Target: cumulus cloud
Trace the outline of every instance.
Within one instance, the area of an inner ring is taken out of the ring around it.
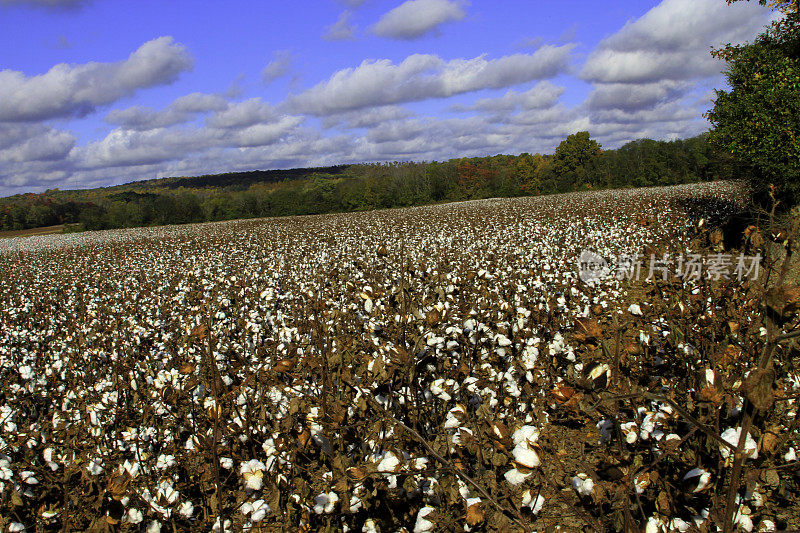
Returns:
[[[770,10],[754,3],[738,3],[730,5],[714,0],[664,0],[640,18],[628,22],[620,30],[603,40],[589,55],[579,75],[594,86],[583,106],[592,123],[592,132],[603,136],[607,144],[614,145],[644,137],[665,138],[695,135],[707,129],[708,125],[701,117],[710,102],[701,102],[698,94],[709,81],[721,82],[721,71],[725,66],[710,55],[710,47],[730,42],[744,42],[754,38],[773,15]]]
[[[76,141],[74,136],[68,132],[60,131],[42,125],[22,124],[0,124],[0,162],[4,163],[42,161],[49,161],[64,160],[75,145]]]
[[[352,14],[348,9],[342,13],[334,24],[327,26],[322,38],[329,41],[336,41],[355,40],[355,28],[350,21]]]
[[[457,59],[446,61],[434,55],[415,54],[396,65],[389,60],[365,61],[357,67],[340,70],[327,80],[289,99],[289,104],[301,112],[316,115],[328,115],[351,110],[437,98],[443,98],[484,89],[506,87],[535,80],[553,77],[566,68],[572,45],[554,46],[546,45],[531,54],[515,54],[488,61],[484,55],[471,59]]]
[[[450,0],[407,0],[407,1],[383,15],[376,24],[371,27],[371,32],[382,37],[394,39],[409,40],[418,38],[436,29],[444,23],[462,20],[466,15],[462,6],[462,2]]]
[[[271,122],[277,118],[278,114],[274,107],[258,98],[253,98],[241,102],[230,104],[224,109],[217,112],[212,115],[207,122],[210,126],[218,128],[242,128],[251,126],[255,124]]]
[[[28,76],[21,72],[9,70],[0,70],[0,121],[34,121],[54,118],[81,117],[93,112],[96,108],[133,94],[140,89],[170,83],[182,73],[192,68],[193,60],[185,48],[170,37],[161,37],[145,43],[135,51],[125,60],[113,63],[98,63],[94,62],[78,65],[58,64],[42,75]]]
[[[324,129],[336,127],[343,129],[349,129],[370,128],[387,122],[409,117],[414,113],[399,106],[382,106],[360,111],[352,111],[328,116],[323,119],[322,124]]]
[[[267,84],[286,75],[290,72],[293,58],[291,53],[287,50],[281,50],[274,53],[274,59],[268,63],[266,67],[262,71],[262,81]]]
[[[193,119],[199,114],[214,111],[221,111],[228,108],[228,103],[222,96],[200,93],[191,93],[175,100],[168,106],[161,110],[156,110],[148,107],[134,106],[120,110],[113,110],[107,114],[104,120],[108,123],[118,125],[125,129],[139,130],[143,131],[166,127],[187,122]]]
[[[670,80],[657,81],[659,82],[635,84],[616,83],[598,84],[590,94],[587,100],[587,104],[590,109],[609,109],[614,108],[627,111],[631,111],[649,108],[661,103],[673,101],[682,97],[696,85],[692,83]]]
[[[476,111],[488,113],[508,113],[518,110],[545,109],[556,105],[558,98],[564,93],[565,88],[554,84],[548,81],[538,82],[532,89],[519,93],[511,89],[501,97],[480,99],[470,105],[455,105],[450,108],[454,111]]]
[[[638,19],[627,23],[623,28],[600,43],[587,59],[581,73],[582,78],[591,81],[609,83],[649,83],[665,80],[685,80],[716,75],[722,68],[722,64],[709,55],[710,45],[732,42],[741,42],[753,38],[770,19],[771,11],[754,3],[738,3],[729,6],[717,0],[665,0]]]
[[[138,109],[132,108],[116,114],[114,118],[126,117],[126,121],[118,120],[120,125],[102,139],[74,151],[72,161],[76,167],[87,169],[110,167],[133,167],[175,161],[216,149],[239,149],[274,145],[294,133],[303,121],[303,117],[279,113],[274,107],[258,98],[230,103],[218,96],[194,93],[175,100],[169,107],[153,114],[141,113]],[[179,121],[173,121],[174,117],[186,117],[189,113],[213,111],[202,125],[186,125]]]

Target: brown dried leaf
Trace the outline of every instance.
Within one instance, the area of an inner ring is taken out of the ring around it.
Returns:
[[[600,339],[603,335],[602,329],[596,319],[584,318],[576,319],[575,331],[573,338],[577,343],[585,344]]]
[[[479,501],[478,503],[474,503],[468,507],[466,515],[466,521],[468,526],[473,527],[483,522],[485,518],[485,512],[481,503]]]
[[[773,385],[775,380],[775,373],[773,369],[764,369],[762,370],[756,370],[751,373],[746,380],[744,386],[748,400],[759,410],[764,411],[768,410],[772,405],[774,401]]]

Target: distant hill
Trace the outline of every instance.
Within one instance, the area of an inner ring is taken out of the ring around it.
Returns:
[[[205,175],[193,177],[171,177],[132,182],[121,186],[138,189],[162,188],[167,189],[190,188],[224,188],[234,190],[244,190],[255,184],[262,183],[278,183],[285,180],[293,180],[304,179],[314,174],[340,175],[348,169],[351,165],[338,165],[334,166],[286,169],[287,170],[258,170]]]

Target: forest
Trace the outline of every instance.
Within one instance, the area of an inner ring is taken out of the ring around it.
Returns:
[[[315,168],[242,172],[194,177],[176,177],[134,182],[125,185],[89,190],[62,191],[55,189],[36,194],[31,193],[0,199],[0,230],[19,230],[63,224],[71,231],[188,223],[246,218],[369,210],[473,199],[547,194],[590,189],[654,186],[747,177],[748,169],[726,154],[714,149],[706,134],[685,140],[663,141],[643,139],[630,142],[617,149],[606,150],[586,132],[579,132],[562,141],[553,154],[500,155],[476,158],[458,158],[440,162],[399,162],[345,165]]]

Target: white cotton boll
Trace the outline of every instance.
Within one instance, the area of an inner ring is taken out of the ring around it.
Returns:
[[[132,524],[140,524],[143,520],[143,516],[142,512],[134,508],[129,508],[123,518],[123,521]]]
[[[522,506],[530,509],[531,513],[535,515],[540,512],[545,502],[545,498],[540,494],[533,498],[531,491],[527,490],[523,495],[522,500]]]
[[[160,533],[161,531],[161,525],[159,521],[154,520],[150,522],[149,522],[146,528],[146,533]]]
[[[166,480],[159,483],[157,495],[163,498],[164,502],[165,500],[167,504],[172,504],[178,499],[179,493],[172,485],[169,481]]]
[[[103,472],[103,468],[98,460],[94,459],[96,460],[91,461],[87,466],[87,470],[93,475],[98,475]]]
[[[768,519],[763,519],[760,523],[758,532],[772,532],[776,531],[776,526],[774,522]]]
[[[590,496],[593,492],[594,484],[593,480],[583,473],[579,473],[579,474],[573,477],[572,482],[573,489],[581,496]]]
[[[231,470],[234,466],[234,462],[232,458],[224,457],[223,457],[219,459],[221,467],[227,470]]]
[[[745,514],[739,514],[736,519],[735,523],[743,530],[747,532],[752,532],[754,525],[749,515]]]
[[[34,472],[30,471],[21,471],[20,476],[23,482],[29,485],[34,485],[39,484],[39,480],[35,476]]]
[[[445,429],[454,429],[460,426],[461,422],[464,418],[465,414],[465,410],[463,406],[459,405],[449,411],[447,414],[444,426]]]
[[[680,518],[675,518],[670,521],[669,526],[670,526],[670,530],[674,531],[678,531],[682,533],[687,531],[691,526],[691,524],[685,521]]]
[[[175,456],[171,455],[162,454],[158,456],[157,461],[156,468],[162,471],[170,467],[175,465]]]
[[[660,520],[653,517],[650,517],[645,528],[645,533],[659,533],[663,531],[663,522]]]
[[[640,316],[642,315],[642,311],[640,306],[638,305],[640,304],[631,304],[628,309],[629,312],[634,315]]]
[[[377,466],[377,471],[380,472],[389,473],[396,472],[400,463],[400,459],[395,456],[392,452],[387,452]]]
[[[27,381],[32,379],[35,377],[35,373],[32,367],[28,365],[23,365],[18,368],[21,378]]]
[[[356,513],[363,508],[363,503],[360,497],[353,494],[350,499],[349,510],[350,513]]]
[[[735,447],[737,446],[741,435],[741,427],[737,428],[728,428],[721,434],[721,438]],[[745,440],[744,453],[746,458],[757,459],[758,455],[757,448],[757,444],[753,437],[748,433]],[[720,445],[720,453],[724,458],[728,458],[733,453],[729,447]]]
[[[539,466],[540,462],[539,456],[534,450],[530,449],[526,443],[521,442],[515,446],[512,453],[514,457],[515,462],[527,468],[534,468]]]
[[[8,531],[11,533],[21,532],[25,532],[27,530],[26,529],[23,524],[22,524],[18,522],[11,522],[8,526]]]
[[[260,460],[253,459],[242,464],[240,468],[240,473],[244,478],[247,488],[254,490],[260,490],[263,485],[263,472],[266,467]]]
[[[420,509],[418,513],[414,529],[414,533],[426,533],[434,530],[435,524],[431,521],[425,518],[429,515],[435,510],[434,508],[429,506],[425,506]]]
[[[258,522],[264,519],[271,510],[270,506],[263,499],[259,499],[252,503],[251,508],[251,513],[250,520],[253,522]]]
[[[515,445],[522,443],[534,443],[538,440],[540,432],[536,426],[526,425],[517,429],[512,435],[512,440]]]
[[[314,505],[313,509],[316,514],[328,514],[333,512],[335,505],[339,500],[338,495],[334,492],[327,493],[321,493],[314,498]]]
[[[228,519],[224,520],[224,522],[220,523],[220,517],[215,522],[212,527],[212,533],[226,533],[231,531],[232,522]]]
[[[181,504],[178,508],[178,512],[182,517],[187,519],[191,518],[194,512],[194,506],[190,501],[186,501]]]
[[[510,339],[508,339],[505,335],[500,334],[496,335],[495,340],[496,344],[500,347],[506,347],[511,346],[512,343]]]
[[[631,444],[635,443],[638,438],[638,425],[634,422],[627,422],[619,425],[627,443]]]
[[[696,468],[691,470],[684,476],[683,480],[689,480],[693,478],[697,478],[696,482],[697,484],[692,492],[700,492],[707,487],[711,477],[711,474],[707,471],[701,468]]]
[[[505,479],[512,485],[516,486],[521,484],[533,473],[531,472],[524,473],[516,468],[513,468],[504,474]]]
[[[784,456],[784,460],[788,462],[796,461],[797,457],[796,452],[794,447],[790,447],[786,454]]]

